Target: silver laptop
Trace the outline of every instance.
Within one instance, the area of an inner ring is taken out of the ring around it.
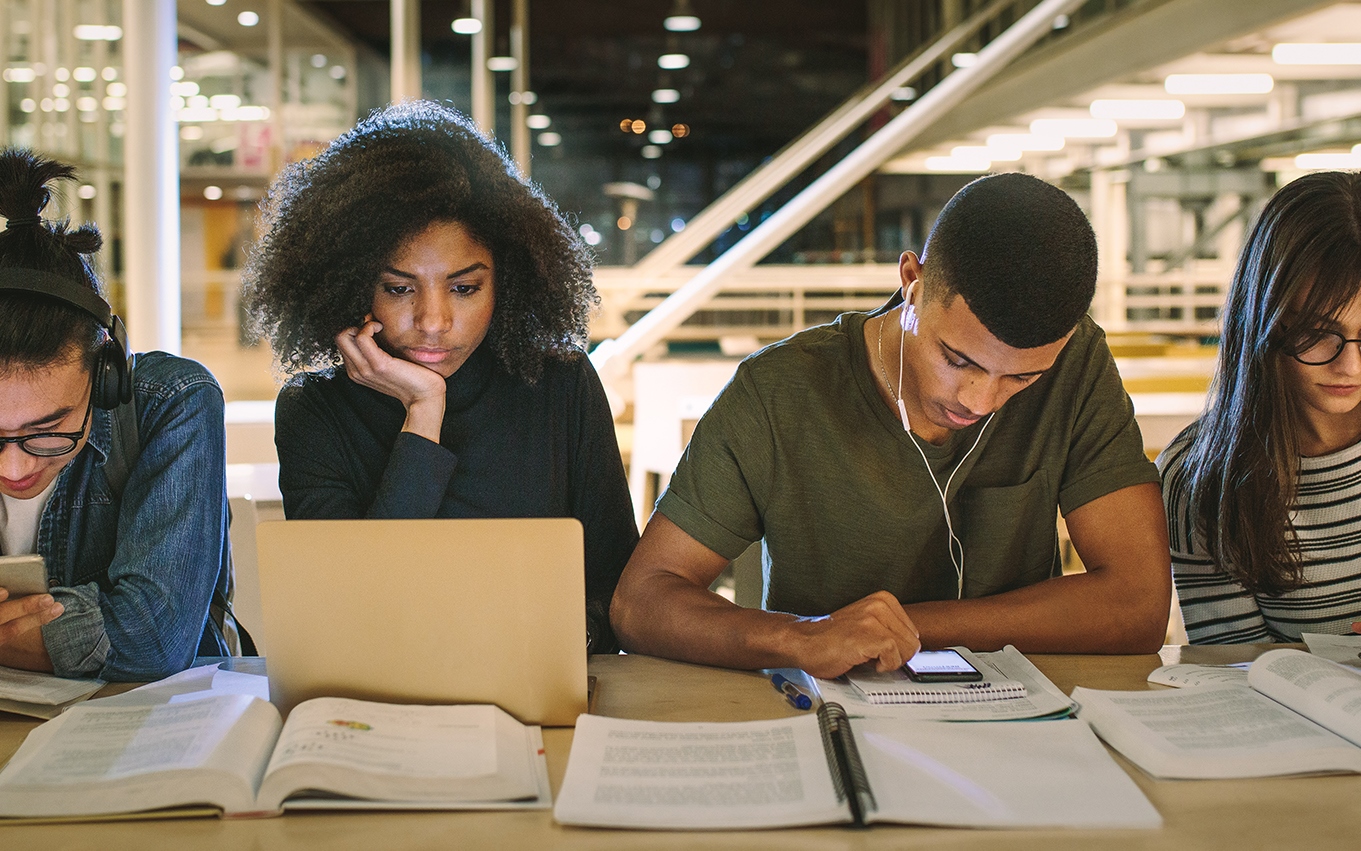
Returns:
[[[398,703],[495,703],[525,724],[572,725],[587,706],[583,540],[581,523],[568,517],[527,519],[266,521],[257,527],[259,578],[271,698],[284,712],[303,700],[320,696],[342,696]]]

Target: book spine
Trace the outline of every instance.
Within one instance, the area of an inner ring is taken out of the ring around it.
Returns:
[[[834,787],[839,799],[848,803],[854,823],[858,827],[867,827],[866,814],[877,808],[848,718],[843,708],[837,703],[824,703],[818,710],[817,715]]]

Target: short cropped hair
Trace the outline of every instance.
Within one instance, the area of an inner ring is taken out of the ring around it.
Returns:
[[[436,221],[458,221],[492,253],[496,307],[485,342],[506,371],[530,384],[537,381],[547,360],[573,360],[585,350],[590,313],[600,300],[592,283],[590,251],[547,195],[523,177],[501,147],[484,136],[467,117],[453,109],[429,101],[411,101],[377,110],[335,140],[315,158],[288,166],[275,181],[264,206],[262,232],[244,272],[247,305],[287,374],[336,366],[342,362],[333,338],[346,328],[361,325],[371,309],[381,269],[398,247]]]
[[[1014,348],[1032,348],[1053,343],[1071,332],[1089,308],[1094,295],[1097,270],[1097,247],[1094,233],[1084,213],[1067,193],[1040,179],[1019,172],[985,176],[967,184],[945,205],[929,235],[922,255],[927,298],[936,301],[960,295],[977,318],[998,340]]]

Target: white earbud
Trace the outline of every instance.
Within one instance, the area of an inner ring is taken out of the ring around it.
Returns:
[[[912,300],[915,288],[915,281],[908,286],[904,294],[904,308],[900,316],[900,321],[903,332],[916,336],[918,328],[918,316]]]

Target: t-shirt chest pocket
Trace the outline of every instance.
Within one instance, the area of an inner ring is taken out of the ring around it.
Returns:
[[[962,489],[952,504],[955,530],[965,549],[964,597],[982,597],[1033,584],[1056,575],[1059,569],[1055,507],[1058,497],[1051,489],[1047,472],[1040,470],[1023,484],[1003,487]]]

